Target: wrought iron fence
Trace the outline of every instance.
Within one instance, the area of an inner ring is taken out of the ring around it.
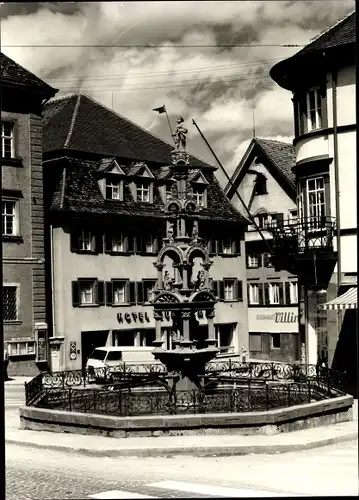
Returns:
[[[247,411],[257,411],[294,405],[337,396],[346,393],[346,379],[345,374],[317,365],[293,365],[278,363],[245,363],[230,360],[207,363],[205,372],[202,376],[202,388],[196,391],[177,391],[176,386],[179,376],[175,373],[168,373],[163,365],[120,365],[116,371],[101,369],[93,371],[82,370],[41,374],[25,385],[26,405],[70,411],[101,413],[125,416],[135,415],[191,413]],[[89,383],[95,380],[103,382],[100,386],[95,387]]]
[[[307,217],[301,218],[296,221],[285,220],[282,224],[270,225],[266,228],[273,234],[273,246],[275,253],[281,252],[285,254],[298,253],[304,252],[309,249],[316,248],[320,248],[329,250],[333,250],[333,240],[336,223],[335,218],[325,216],[321,217]]]

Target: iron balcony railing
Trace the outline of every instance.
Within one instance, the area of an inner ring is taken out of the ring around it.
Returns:
[[[307,217],[295,220],[285,220],[281,223],[268,225],[267,229],[273,236],[273,254],[298,254],[310,251],[320,250],[333,251],[333,239],[335,234],[336,224],[335,218],[324,216],[319,217]]]

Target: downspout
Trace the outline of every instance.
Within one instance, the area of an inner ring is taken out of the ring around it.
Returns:
[[[52,328],[52,337],[56,337],[56,332],[55,309],[55,303],[54,282],[54,267],[53,246],[53,227],[51,223],[50,226],[50,261],[51,283],[51,306]]]
[[[335,200],[336,224],[337,253],[337,296],[339,295],[339,291],[341,284],[341,244],[340,231],[341,227],[340,220],[340,191],[339,178],[338,145],[337,122],[337,70],[332,71],[332,96],[333,118],[333,143],[334,165]],[[338,309],[337,314],[337,334],[339,334],[340,322],[340,312]]]

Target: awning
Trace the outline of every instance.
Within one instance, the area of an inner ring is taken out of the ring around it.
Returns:
[[[328,310],[336,310],[353,309],[357,309],[357,287],[352,287],[343,294],[328,302],[320,305],[321,308]]]

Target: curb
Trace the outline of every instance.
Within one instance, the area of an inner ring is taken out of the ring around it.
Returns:
[[[12,439],[5,439],[5,444],[12,444],[35,448],[61,451],[66,453],[78,453],[87,456],[110,457],[118,457],[122,456],[133,457],[148,457],[159,456],[163,457],[187,455],[203,457],[208,456],[228,456],[254,454],[275,454],[307,450],[350,441],[358,439],[358,432],[357,431],[330,438],[320,439],[306,443],[274,445],[238,445],[198,446],[185,448],[181,447],[164,447],[156,446],[145,448],[130,448],[99,450],[84,448],[78,448],[75,446],[43,444]]]

